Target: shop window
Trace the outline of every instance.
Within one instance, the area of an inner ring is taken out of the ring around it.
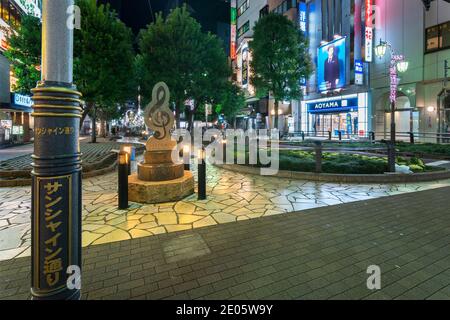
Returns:
[[[425,36],[426,34],[426,50],[425,48],[426,53],[442,50],[450,48],[450,21],[436,26],[434,26],[426,29]]]

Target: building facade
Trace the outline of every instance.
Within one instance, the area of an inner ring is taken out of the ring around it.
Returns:
[[[8,49],[8,36],[12,33],[14,28],[20,25],[21,16],[27,14],[33,15],[37,17],[41,15],[41,0],[0,0],[0,147],[26,142],[30,141],[32,135],[33,121],[31,117],[31,97],[12,92],[15,79],[10,63],[3,53]]]
[[[378,138],[390,138],[391,106],[390,51],[383,57],[375,57],[375,48],[381,41],[389,43],[395,54],[404,55],[408,65],[407,71],[399,74],[395,106],[395,117],[397,140],[408,140],[412,131],[415,135],[417,141],[441,141],[449,134],[450,112],[449,86],[445,84],[445,60],[450,61],[450,3],[446,0],[435,0],[428,3],[428,11],[421,0],[311,0],[298,7],[299,12],[305,9],[306,31],[310,44],[310,52],[314,65],[314,73],[307,82],[307,91],[300,107],[300,116],[295,115],[296,131],[304,131],[313,136],[327,136],[330,131],[334,138],[341,132],[344,137],[351,139],[366,139],[370,132],[375,132]]]
[[[408,71],[401,75],[397,97],[395,118],[397,135],[397,139],[408,139],[408,132],[414,132],[418,140],[433,142],[445,140],[450,133],[450,86],[445,84],[445,59],[450,63],[450,2],[443,0],[436,0],[429,3],[429,11],[425,10],[424,4],[419,0],[377,0],[374,7],[378,20],[375,25],[374,37],[375,45],[381,40],[388,41],[396,52],[404,55],[409,63]],[[389,136],[390,132],[389,93],[389,55],[382,59],[375,59],[373,63],[373,70],[371,74],[373,110],[372,124],[375,131],[385,137]]]

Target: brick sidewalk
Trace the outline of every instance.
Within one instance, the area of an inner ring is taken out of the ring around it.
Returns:
[[[214,226],[187,231],[88,247],[84,251],[83,298],[94,299],[352,299],[450,299],[450,187],[303,211],[299,213],[287,214]],[[30,269],[29,257],[0,262],[0,299],[25,299],[29,297]],[[366,287],[366,270],[369,265],[381,266],[381,291],[369,291]]]

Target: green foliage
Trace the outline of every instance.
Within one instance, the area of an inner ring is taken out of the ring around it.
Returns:
[[[242,90],[236,85],[231,83],[227,83],[225,88],[220,98],[220,102],[216,106],[214,110],[216,114],[222,114],[229,120],[233,119],[245,106],[245,96]]]
[[[249,46],[252,53],[251,69],[252,71],[251,81],[255,87],[259,96],[266,95],[269,91],[275,99],[275,109],[278,109],[278,102],[285,100],[300,100],[302,96],[302,91],[300,85],[301,78],[308,78],[311,73],[311,59],[308,52],[308,45],[307,40],[302,31],[297,28],[292,21],[283,15],[270,13],[259,20],[255,25],[253,39]],[[274,111],[278,114],[278,110]]]
[[[81,8],[81,30],[74,30],[74,81],[78,88],[83,94],[83,98],[86,102],[84,116],[89,113],[94,104],[98,104],[99,114],[115,118],[120,116],[117,112],[117,105],[137,96],[137,84],[135,80],[134,55],[132,44],[132,33],[117,17],[115,13],[111,11],[109,5],[97,5],[96,0],[77,0],[76,4]],[[10,48],[6,54],[12,63],[15,75],[19,79],[15,89],[26,94],[30,94],[31,89],[35,87],[37,82],[40,78],[40,72],[35,68],[41,64],[41,24],[38,18],[23,15],[21,25],[17,31],[10,39]]]
[[[117,108],[115,104],[124,102],[137,95],[137,86],[134,80],[134,54],[132,46],[132,31],[122,23],[108,5],[97,5],[96,0],[77,0],[76,4],[81,8],[81,30],[75,30],[74,53],[74,80],[78,88],[83,94],[86,103],[96,103],[104,107],[109,106]]]
[[[383,174],[388,171],[388,164],[386,158],[361,155],[357,154],[325,152],[322,157],[322,170],[324,173],[343,174]],[[301,172],[315,172],[315,154],[311,152],[295,150],[280,150],[279,159],[280,170],[296,171]],[[409,160],[403,159],[404,162],[399,162],[398,165],[408,165],[413,172],[422,172],[432,171],[437,170],[423,165],[419,165],[424,162],[420,159],[413,159]],[[246,155],[247,163],[249,157],[247,151]]]
[[[189,99],[195,99],[195,112],[199,112],[198,107],[206,103],[218,103],[225,89],[230,70],[227,64],[227,58],[220,41],[215,35],[202,33],[200,24],[190,16],[186,6],[174,9],[165,19],[161,14],[157,15],[156,21],[148,26],[140,35],[139,45],[141,54],[136,61],[139,66],[139,80],[143,94],[148,102],[154,84],[160,81],[166,82],[170,90],[172,101],[176,106],[177,123],[179,123],[179,116],[183,111],[185,101]]]
[[[37,83],[40,79],[40,71],[38,70],[41,63],[41,24],[38,18],[28,15],[24,15],[21,20],[21,24],[15,32],[11,32],[9,39],[9,48],[5,53],[6,57],[11,61],[14,73],[18,80],[12,90],[25,94],[30,94],[32,89],[36,87]]]

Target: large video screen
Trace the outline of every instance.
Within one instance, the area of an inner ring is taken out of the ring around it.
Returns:
[[[328,43],[318,48],[318,62],[317,66],[318,78],[318,89],[320,92],[338,89],[344,87],[346,83],[346,38],[344,37]]]

